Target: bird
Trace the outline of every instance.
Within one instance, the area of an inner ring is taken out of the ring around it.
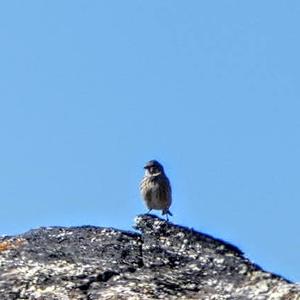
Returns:
[[[169,180],[165,173],[162,165],[156,160],[151,160],[144,165],[145,173],[142,179],[140,185],[140,191],[145,203],[149,210],[148,213],[153,209],[156,210],[162,210],[162,215],[166,215],[167,222],[169,220],[168,215],[173,216],[169,209],[172,203],[172,194],[171,185]]]

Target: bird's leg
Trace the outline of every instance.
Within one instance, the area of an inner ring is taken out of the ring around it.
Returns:
[[[168,214],[168,212],[164,211],[163,210],[162,215],[166,215],[166,220],[169,221]]]
[[[169,214],[172,215],[169,210],[163,210],[162,213],[162,215],[166,215],[166,220],[169,221],[169,217],[168,216]]]
[[[149,209],[147,213],[148,214],[153,210],[151,209]]]

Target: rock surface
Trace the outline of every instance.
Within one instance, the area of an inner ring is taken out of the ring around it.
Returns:
[[[141,234],[113,229],[88,226],[64,228],[60,227],[42,228],[17,236],[0,238],[0,300],[27,299],[47,300],[108,299],[229,299],[235,300],[254,299],[260,300],[269,299],[295,300],[300,298],[300,287],[281,277],[265,271],[245,258],[239,249],[225,242],[187,228],[175,225],[152,215],[141,215],[136,218],[135,227]]]

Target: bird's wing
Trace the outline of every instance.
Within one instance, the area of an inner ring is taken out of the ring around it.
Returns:
[[[169,181],[167,177],[166,176],[163,176],[159,177],[159,182],[160,190],[159,188],[160,198],[161,200],[169,204],[167,205],[171,205],[172,198],[171,191],[171,186]]]

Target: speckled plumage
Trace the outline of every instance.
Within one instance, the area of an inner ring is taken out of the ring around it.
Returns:
[[[167,216],[167,220],[169,215],[173,214],[168,210],[172,203],[172,194],[170,182],[164,171],[163,166],[159,162],[155,160],[151,160],[146,164],[145,169],[145,174],[141,182],[140,187],[141,194],[149,211],[153,210],[162,210],[162,214]]]

